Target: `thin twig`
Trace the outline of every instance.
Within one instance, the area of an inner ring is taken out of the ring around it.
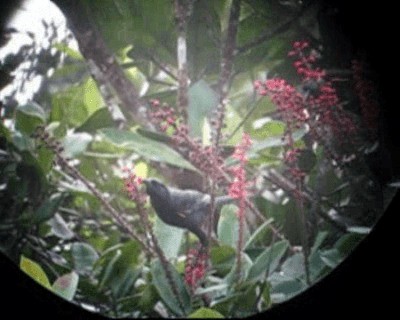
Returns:
[[[270,181],[274,184],[291,194],[295,195],[298,194],[296,186],[290,181],[273,169],[268,169],[268,175],[264,175],[264,178]],[[342,232],[346,232],[347,229],[346,226],[340,223],[332,218],[327,214],[321,210],[318,210],[318,213],[322,218]],[[309,202],[313,203],[315,201],[309,193],[304,190],[302,190],[301,194],[303,198]]]

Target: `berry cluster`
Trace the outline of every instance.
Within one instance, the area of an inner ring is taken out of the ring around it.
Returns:
[[[217,151],[216,147],[210,146],[204,146],[199,139],[194,138],[189,135],[189,131],[187,125],[179,122],[174,109],[165,104],[161,105],[158,100],[152,100],[151,102],[152,110],[148,116],[151,120],[163,133],[172,127],[172,138],[178,150],[185,154],[192,164],[207,176],[218,182],[223,181],[224,161]]]
[[[146,201],[146,195],[140,188],[143,182],[142,178],[137,176],[134,172],[134,170],[130,170],[129,168],[124,168],[123,170],[127,175],[124,179],[124,186],[125,190],[129,195],[132,200],[136,203],[140,204],[144,204]]]
[[[193,290],[196,288],[200,280],[204,277],[206,272],[207,256],[205,253],[202,253],[195,249],[190,249],[187,254],[186,258],[185,269],[185,274],[184,278],[187,285]]]
[[[247,193],[248,183],[246,180],[246,172],[245,167],[248,161],[246,153],[251,145],[250,135],[244,133],[243,135],[241,143],[236,146],[234,152],[233,157],[239,161],[238,165],[235,166],[229,169],[232,173],[234,177],[234,179],[229,188],[229,196],[235,199],[240,199],[240,204],[244,204],[239,206],[239,216],[244,213],[245,205],[245,201],[247,197]]]

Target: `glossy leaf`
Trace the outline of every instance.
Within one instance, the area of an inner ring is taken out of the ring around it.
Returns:
[[[188,318],[224,318],[224,316],[220,313],[219,312],[209,308],[201,307],[189,315]]]
[[[23,256],[21,256],[20,265],[20,269],[30,276],[32,278],[37,282],[43,286],[49,289],[51,289],[51,285],[47,276],[40,265],[32,260]]]
[[[164,144],[150,139],[132,131],[125,131],[109,128],[107,129],[101,129],[99,132],[105,139],[117,146],[137,152],[140,155],[150,160],[160,162],[164,162],[174,166],[176,166],[192,170],[196,170],[190,163],[179,155],[176,151]]]
[[[41,205],[35,212],[32,220],[31,221],[32,224],[40,223],[49,219],[54,216],[62,202],[64,198],[63,194],[54,194]]]
[[[16,129],[27,135],[32,134],[38,126],[44,124],[46,120],[46,116],[45,112],[39,104],[32,102],[31,103],[19,106],[18,106],[16,115],[16,119],[15,126],[16,124]]]
[[[220,216],[218,223],[218,239],[221,244],[227,245],[235,248],[238,238],[238,230],[239,226],[237,217],[237,213],[238,209],[236,205],[224,205],[221,211]]]
[[[212,90],[206,81],[201,80],[191,86],[188,91],[189,104],[188,109],[188,123],[190,130],[190,135],[197,137],[202,137],[202,131],[205,118],[209,113],[217,107],[218,102],[217,95],[214,90]]]
[[[74,234],[70,229],[65,221],[60,214],[56,213],[48,222],[48,223],[51,228],[51,230],[52,234],[53,234],[61,239],[68,240],[73,238]]]
[[[74,133],[66,136],[63,142],[64,149],[64,153],[66,157],[75,157],[83,153],[87,148],[89,144],[92,140],[92,136],[86,133]]]
[[[158,260],[153,261],[151,265],[151,271],[153,279],[153,282],[159,294],[163,301],[170,310],[175,314],[179,316],[183,316],[191,312],[190,297],[187,290],[182,278],[171,264],[168,264],[170,272],[172,273],[172,279],[176,286],[178,297],[176,297],[168,279],[164,269],[160,261]]]
[[[102,128],[111,127],[114,125],[114,121],[113,121],[109,111],[107,108],[101,108],[97,110],[85,121],[85,122],[74,131],[77,132],[82,132],[95,133],[95,131]]]
[[[72,301],[75,295],[78,285],[79,280],[79,276],[76,272],[71,272],[60,277],[54,282],[52,287],[53,291],[54,292],[59,295],[65,299],[69,301]]]
[[[282,240],[269,247],[265,249],[263,253],[260,254],[254,262],[249,271],[247,279],[250,280],[255,280],[260,278],[265,277],[265,272],[268,272],[268,274],[272,274],[278,266],[279,262],[285,253],[289,245],[289,244],[286,240]]]
[[[80,274],[84,274],[91,271],[95,263],[99,257],[98,253],[95,251],[93,247],[86,243],[78,242],[74,242],[71,247],[71,252],[74,264],[75,271]]]
[[[166,224],[157,217],[154,228],[154,232],[158,240],[159,244],[165,255],[168,259],[172,258],[176,258],[178,255],[182,240],[183,239],[184,229],[171,226]]]

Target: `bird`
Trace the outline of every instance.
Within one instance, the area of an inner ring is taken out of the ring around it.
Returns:
[[[146,191],[150,198],[151,204],[159,218],[164,222],[169,225],[189,230],[197,236],[204,247],[208,245],[207,227],[211,219],[210,215],[211,195],[194,190],[188,189],[183,190],[165,185],[157,179],[152,178],[150,179],[145,179]],[[216,229],[218,218],[223,205],[231,203],[235,200],[228,195],[215,197],[214,205],[215,218],[214,226],[214,230]]]

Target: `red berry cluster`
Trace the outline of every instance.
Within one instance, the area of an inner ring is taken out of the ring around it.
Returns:
[[[150,113],[150,120],[153,124],[157,126],[160,131],[165,132],[168,128],[172,126],[176,126],[177,122],[177,119],[176,114],[174,109],[166,104],[163,104],[161,107],[159,100],[153,99],[150,102],[151,108],[152,106],[152,110]]]
[[[133,169],[131,170],[128,168],[124,168],[123,170],[127,175],[124,179],[124,186],[125,190],[129,195],[132,200],[137,203],[143,204],[146,200],[146,194],[141,191],[140,187],[143,182],[143,178],[139,177],[134,173]]]
[[[195,249],[190,249],[187,254],[186,258],[185,269],[185,274],[184,278],[187,285],[193,290],[196,288],[200,280],[205,276],[206,270],[207,260],[207,256],[205,253],[201,253]]]
[[[149,115],[151,120],[160,130],[165,132],[168,128],[172,127],[174,129],[172,137],[177,148],[186,155],[192,164],[207,176],[218,182],[223,180],[223,171],[224,161],[217,151],[215,147],[211,146],[204,146],[199,139],[190,137],[188,128],[185,124],[179,123],[174,109],[165,104],[161,106],[159,100],[152,100],[151,102],[152,110]]]
[[[229,196],[235,199],[240,199],[238,216],[244,215],[245,205],[245,201],[247,197],[247,193],[248,183],[246,180],[246,172],[245,168],[248,160],[246,153],[251,145],[251,141],[249,135],[245,133],[243,135],[241,143],[236,146],[234,152],[233,157],[239,161],[238,165],[237,165],[230,169],[234,177],[233,181],[229,188]]]

